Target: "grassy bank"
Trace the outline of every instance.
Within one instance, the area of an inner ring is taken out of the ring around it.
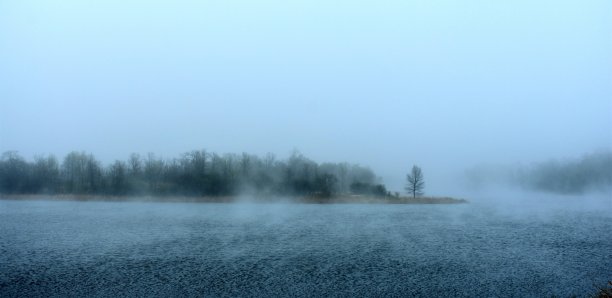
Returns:
[[[340,196],[335,196],[328,198],[309,197],[300,199],[300,202],[309,203],[327,203],[340,204],[347,203],[370,204],[454,204],[467,203],[467,201],[463,199],[459,199],[448,197],[419,197],[415,198],[409,197],[385,197],[367,196],[345,195]]]
[[[406,197],[384,197],[364,196],[346,195],[334,196],[325,198],[321,197],[285,197],[241,196],[209,196],[201,197],[179,196],[112,196],[63,194],[59,195],[0,195],[0,199],[9,200],[38,200],[61,201],[100,201],[123,202],[178,202],[201,203],[229,203],[236,202],[269,203],[280,202],[289,203],[320,204],[451,204],[468,203],[463,199],[458,199],[447,197],[420,197],[416,198]]]

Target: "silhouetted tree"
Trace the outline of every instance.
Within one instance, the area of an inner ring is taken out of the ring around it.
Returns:
[[[85,153],[73,151],[66,155],[63,161],[62,166],[61,174],[64,186],[64,192],[69,193],[83,193],[85,188],[85,176],[86,178],[85,170],[87,159]]]
[[[85,192],[92,194],[101,192],[103,189],[103,177],[102,168],[99,162],[95,158],[92,154],[86,156],[85,170],[86,174],[85,185]]]
[[[315,180],[314,186],[315,192],[314,194],[321,197],[329,197],[333,195],[336,191],[337,181],[338,180],[335,175],[329,174],[323,174],[318,176]]]
[[[412,169],[410,174],[407,175],[407,184],[405,188],[408,193],[412,194],[413,198],[423,195],[423,190],[425,185],[421,168],[415,165],[414,165]]]
[[[54,155],[50,155],[46,157],[40,156],[35,157],[35,160],[32,169],[32,184],[33,188],[32,191],[38,193],[56,193],[59,189],[59,174],[60,176],[59,165],[57,160]]]
[[[125,163],[121,161],[115,161],[110,167],[108,172],[110,183],[110,188],[111,194],[116,195],[125,195],[128,191],[127,168]]]
[[[17,151],[10,151],[3,153],[0,163],[0,190],[5,193],[27,193],[28,179],[28,173],[29,169],[27,162],[19,155]]]
[[[164,161],[158,158],[152,153],[148,153],[147,157],[144,163],[144,177],[148,192],[154,194],[159,193],[161,186],[162,181],[164,177],[164,171],[165,165]]]
[[[390,194],[387,190],[385,186],[381,184],[377,184],[372,187],[372,194],[375,196],[381,197],[390,196]]]
[[[142,173],[142,160],[139,154],[135,153],[132,153],[129,158],[128,161],[129,169],[128,171],[130,176],[135,177],[139,177]]]
[[[380,197],[388,196],[388,193],[385,186],[381,184],[377,184],[375,185],[367,183],[359,182],[355,182],[350,185],[350,189],[351,193],[359,195],[368,195]]]

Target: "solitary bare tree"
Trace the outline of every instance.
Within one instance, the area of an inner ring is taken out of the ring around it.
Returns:
[[[414,165],[410,174],[407,175],[407,184],[405,188],[407,192],[412,194],[414,199],[415,197],[423,195],[423,190],[425,185],[423,175],[420,167]]]

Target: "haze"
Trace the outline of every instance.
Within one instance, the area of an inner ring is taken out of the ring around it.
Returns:
[[[50,153],[61,157],[73,150],[89,151],[106,163],[127,157],[131,152],[154,152],[168,158],[201,147],[214,152],[247,152],[261,155],[270,152],[285,158],[294,148],[320,163],[344,161],[370,166],[392,190],[403,190],[405,175],[415,163],[423,168],[429,194],[450,194],[456,173],[478,163],[527,163],[549,159],[575,158],[596,150],[612,148],[612,1],[357,1],[159,1],[64,1],[58,2],[0,1],[0,152],[16,150],[26,157]]]

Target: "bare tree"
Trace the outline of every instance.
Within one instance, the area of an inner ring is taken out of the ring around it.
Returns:
[[[125,195],[128,191],[128,184],[127,177],[128,167],[125,162],[117,160],[109,167],[108,174],[110,181],[110,190],[113,195]]]
[[[407,192],[413,195],[413,198],[423,195],[423,190],[425,185],[423,176],[421,168],[415,165],[414,165],[410,174],[407,175],[407,184],[405,188]]]
[[[138,177],[142,174],[143,163],[140,155],[136,153],[132,153],[129,158],[128,163],[128,174],[134,177]]]
[[[0,193],[19,193],[27,190],[28,170],[28,163],[19,155],[17,151],[9,151],[2,154],[0,161]]]

